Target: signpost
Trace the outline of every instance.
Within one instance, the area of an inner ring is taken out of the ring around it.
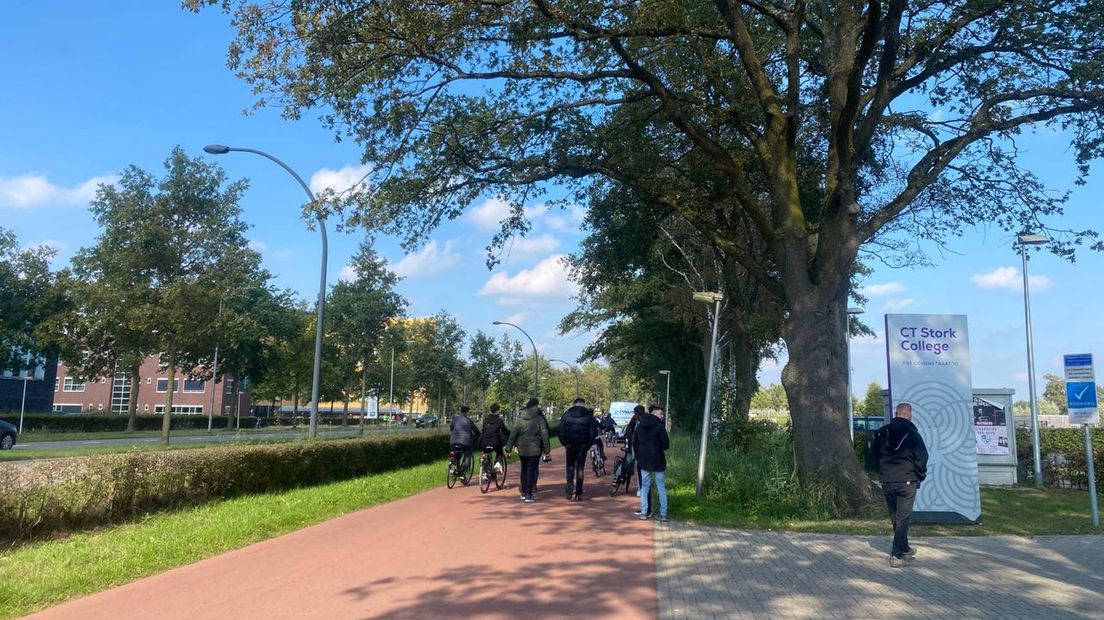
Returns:
[[[1091,354],[1064,355],[1066,386],[1067,406],[1070,424],[1082,424],[1087,455],[1087,469],[1092,521],[1094,527],[1099,526],[1099,518],[1091,434],[1089,426],[1099,424],[1099,408],[1097,400],[1094,368]]]

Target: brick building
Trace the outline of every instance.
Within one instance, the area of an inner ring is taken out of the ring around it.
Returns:
[[[53,411],[60,413],[95,413],[100,412],[127,413],[131,389],[129,373],[124,372],[83,382],[71,374],[65,364],[59,362],[54,382]],[[167,369],[160,364],[158,356],[149,356],[140,367],[141,384],[138,390],[138,413],[152,415],[163,413],[168,390]],[[185,415],[208,415],[212,402],[212,382],[189,379],[179,369],[174,380],[173,413]],[[231,375],[222,375],[215,386],[214,409],[216,415],[235,415],[240,407],[242,417],[249,415],[252,407],[251,392],[248,388],[239,392],[237,379]]]

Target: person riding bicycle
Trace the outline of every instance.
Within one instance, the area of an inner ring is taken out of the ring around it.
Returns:
[[[597,418],[596,423],[596,435],[594,444],[603,462],[607,460],[604,449],[604,445],[603,436],[608,433],[616,433],[616,424],[610,415],[607,413]]]
[[[454,451],[462,451],[467,460],[466,462],[471,463],[473,458],[472,451],[472,447],[478,440],[480,434],[474,423],[468,415],[470,408],[466,406],[461,406],[459,414],[453,417],[450,424],[450,444]]]
[[[500,408],[498,404],[492,404],[488,413],[483,422],[481,437],[482,437],[481,444],[484,449],[488,448],[492,448],[497,456],[505,459],[503,447],[509,436],[510,432],[500,414]]]

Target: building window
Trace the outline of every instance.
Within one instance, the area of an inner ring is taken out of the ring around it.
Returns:
[[[58,392],[60,389],[60,378],[55,378],[55,390],[53,391]]]
[[[158,378],[156,386],[156,392],[161,393],[166,393],[168,385],[168,378]],[[173,379],[173,392],[179,392],[179,379]]]
[[[235,394],[235,379],[231,377],[226,377],[224,380],[224,393],[227,395],[231,395]]]
[[[80,404],[53,404],[53,412],[70,414],[75,413],[81,413],[84,407]]]
[[[147,403],[144,407],[144,411],[148,412],[150,409],[149,405]]]
[[[64,392],[85,392],[85,383],[76,380],[75,378],[67,376],[64,380],[63,389]]]
[[[200,380],[184,379],[183,390],[186,393],[201,393],[205,392],[205,381]]]
[[[102,403],[97,406],[98,411],[103,411],[104,407],[104,406]]]
[[[172,408],[172,414],[197,415],[203,413],[203,405],[174,405]],[[155,412],[159,414],[163,414],[165,410],[165,405],[155,405]]]

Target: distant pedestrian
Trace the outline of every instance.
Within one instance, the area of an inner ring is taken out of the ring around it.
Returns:
[[[877,431],[873,443],[873,452],[878,458],[881,483],[894,533],[891,551],[890,566],[895,568],[907,565],[915,556],[915,550],[909,545],[908,532],[916,494],[927,473],[928,454],[922,436],[912,421],[913,411],[911,404],[902,402],[897,405],[894,419]]]
[[[550,451],[548,423],[539,412],[538,402],[535,398],[530,400],[510,433],[506,446],[506,452],[509,453],[516,447],[520,457],[521,473],[521,484],[520,491],[521,499],[527,503],[532,503],[539,473],[540,454],[548,454]]]
[[[565,495],[568,500],[582,501],[584,477],[587,455],[597,433],[597,424],[592,411],[585,407],[585,400],[581,397],[575,399],[571,408],[564,412],[559,424],[559,438],[565,449],[566,471],[566,482]]]
[[[659,503],[658,520],[662,522],[667,521],[668,504],[665,483],[666,462],[664,453],[669,447],[669,439],[664,423],[665,410],[660,405],[650,405],[649,414],[641,417],[638,421],[633,435],[633,446],[640,472],[639,486],[640,490],[640,510],[637,518],[646,519],[650,517],[650,492],[653,481],[656,488]]]

